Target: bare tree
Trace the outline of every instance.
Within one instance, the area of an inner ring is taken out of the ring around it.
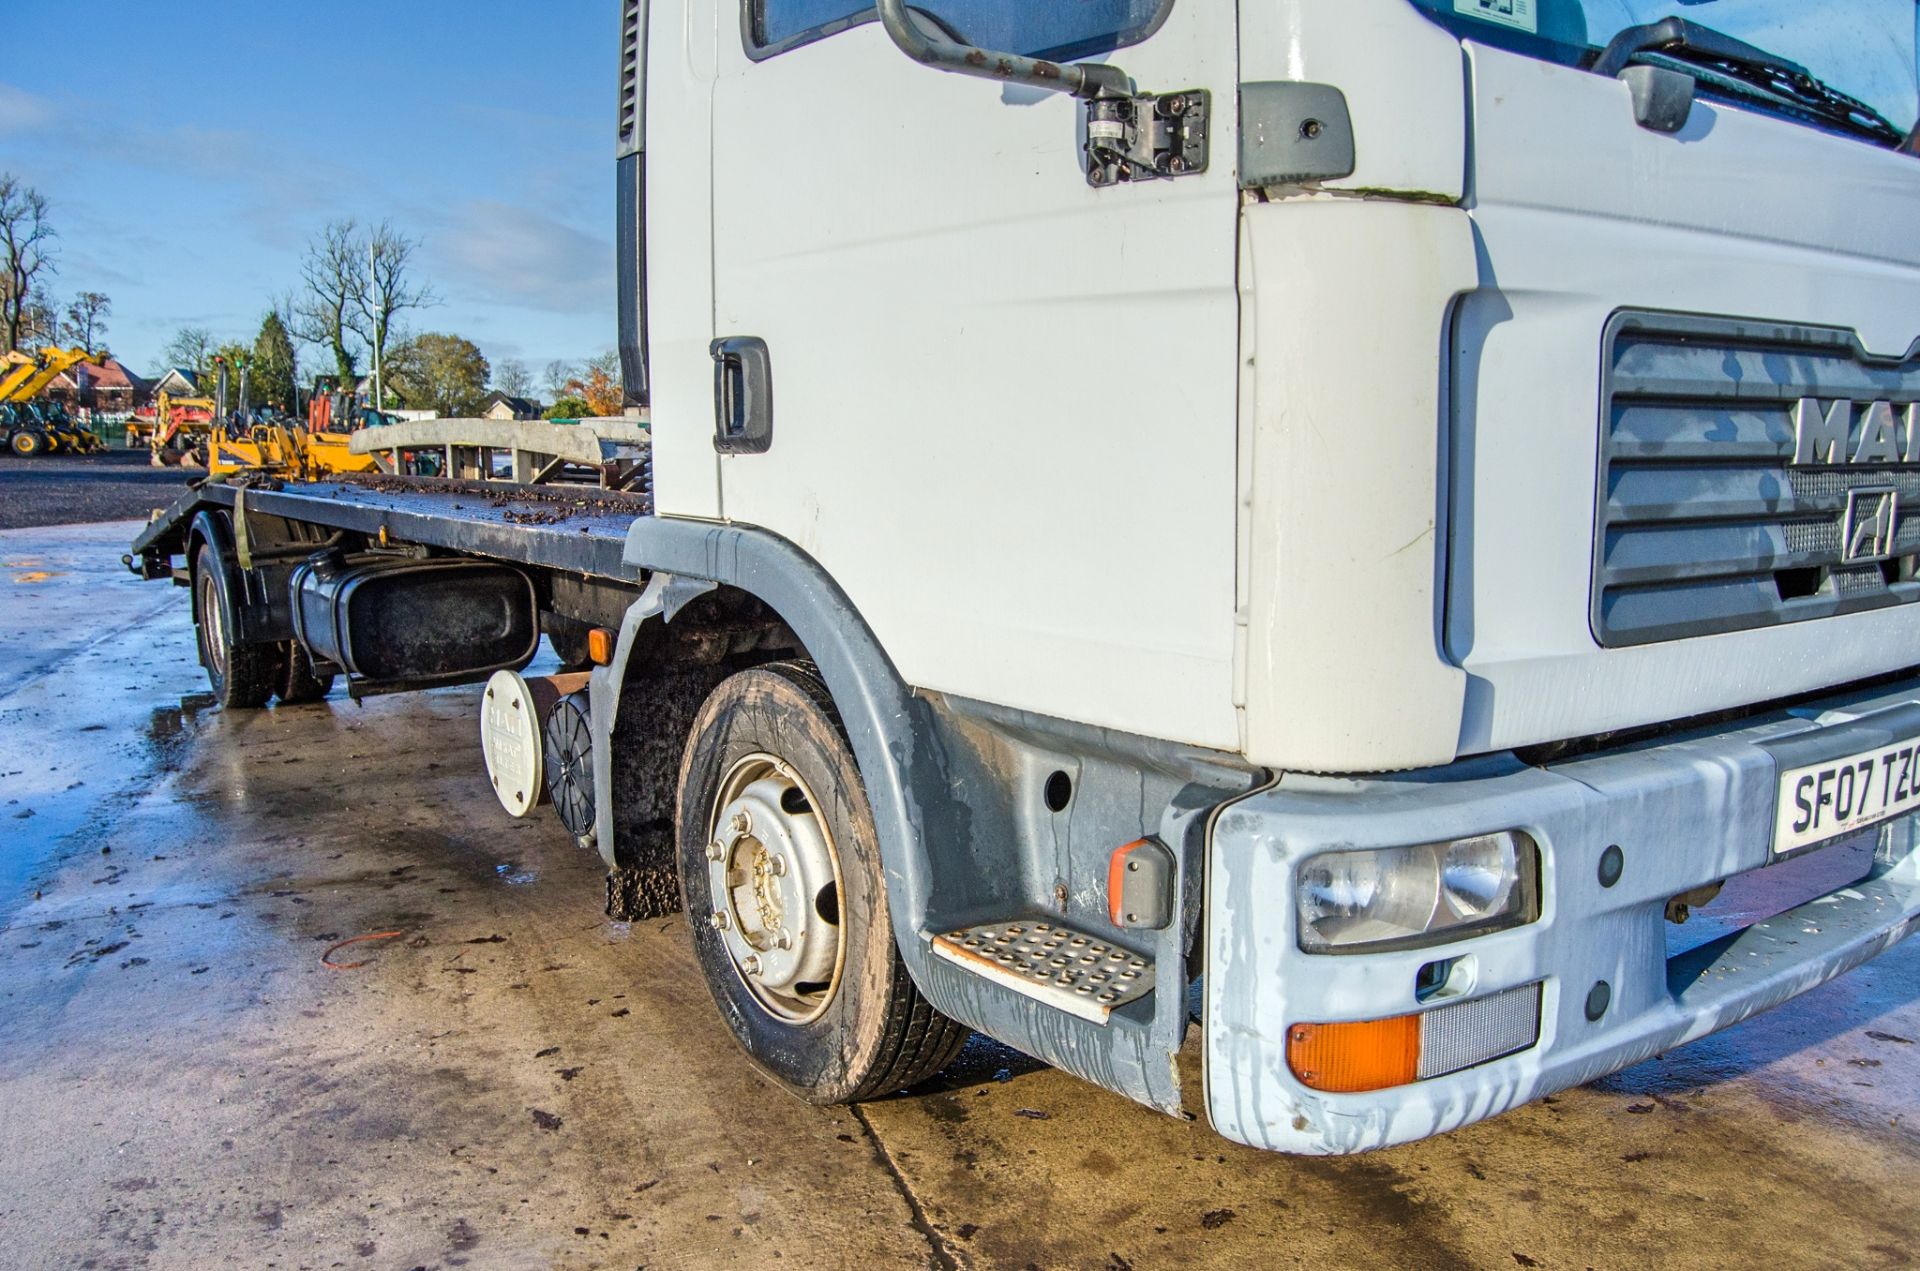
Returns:
[[[366,268],[365,280],[354,300],[352,323],[357,334],[370,350],[376,367],[383,367],[395,317],[408,310],[423,308],[439,302],[429,286],[410,278],[410,267],[418,242],[396,231],[390,221],[383,221],[369,232],[361,256]]]
[[[492,387],[506,396],[527,398],[534,388],[532,375],[524,363],[517,359],[503,359],[493,365]]]
[[[577,392],[580,381],[580,372],[573,363],[556,359],[547,364],[544,371],[543,386],[550,401],[554,401]]]
[[[199,381],[208,374],[217,344],[208,329],[195,327],[180,328],[160,355],[166,367],[186,369]],[[200,382],[199,387],[204,390],[208,385]]]
[[[318,237],[311,241],[302,264],[301,291],[286,302],[291,331],[301,340],[326,350],[331,355],[342,388],[351,390],[357,379],[358,336],[354,326],[365,287],[365,262],[355,221],[348,219],[329,222]]]
[[[36,278],[44,272],[52,272],[51,247],[55,233],[49,221],[47,199],[35,189],[23,185],[12,173],[0,173],[0,324],[4,325],[7,352],[18,350],[26,336],[25,325]]]
[[[21,346],[47,346],[61,343],[62,331],[57,304],[43,286],[35,286],[29,294],[22,310],[20,338]]]
[[[103,340],[112,308],[111,300],[103,293],[82,291],[67,308],[64,329],[65,339],[92,354]]]

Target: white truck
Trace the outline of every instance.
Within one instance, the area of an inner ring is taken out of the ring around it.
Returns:
[[[342,671],[356,693],[474,681],[527,665],[543,628],[588,673],[560,683],[497,679],[487,708],[502,798],[525,811],[536,770],[571,832],[606,858],[611,913],[684,911],[714,999],[746,1054],[781,1085],[817,1102],[864,1100],[934,1074],[975,1029],[1157,1109],[1202,1108],[1225,1137],[1290,1153],[1353,1153],[1450,1129],[1642,1060],[1802,993],[1889,947],[1920,923],[1920,232],[1911,0],[1237,0],[623,0],[617,157],[622,351],[629,402],[650,428],[651,465],[519,440],[447,447],[436,472],[327,483],[207,482],[136,542],[135,569],[192,586],[208,674],[229,706],[314,698]]]

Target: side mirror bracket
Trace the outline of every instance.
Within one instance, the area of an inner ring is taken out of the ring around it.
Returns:
[[[1117,67],[1095,63],[1058,63],[977,48],[928,32],[926,23],[911,16],[907,0],[877,0],[881,21],[894,43],[910,58],[933,68],[969,76],[1042,88],[1089,100],[1101,96],[1131,96],[1131,79]]]
[[[973,47],[938,33],[928,19],[914,17],[907,0],[876,0],[880,20],[897,47],[911,59],[935,69],[1003,83],[1015,83],[1068,94],[1085,102],[1085,180],[1096,188],[1144,180],[1170,179],[1207,170],[1210,151],[1211,93],[1201,88],[1166,94],[1137,93],[1130,77],[1118,67],[1102,63],[1062,63]]]

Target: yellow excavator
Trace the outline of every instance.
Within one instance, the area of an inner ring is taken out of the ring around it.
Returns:
[[[101,447],[97,435],[70,419],[59,405],[34,401],[58,376],[74,366],[90,360],[91,355],[84,349],[43,348],[36,356],[12,350],[0,356],[0,441],[16,455],[30,456],[62,450],[86,453]]]
[[[348,449],[351,427],[360,421],[348,410],[310,410],[307,426],[294,419],[249,409],[249,367],[245,361],[240,362],[239,408],[230,413],[225,409],[229,370],[224,359],[216,359],[217,380],[215,420],[208,438],[208,471],[216,476],[247,470],[265,471],[303,481],[316,481],[341,472],[377,472],[378,466],[372,456],[352,454]]]
[[[217,415],[217,406],[214,398],[178,396],[163,391],[157,396],[155,422],[141,432],[150,448],[152,466],[201,465],[205,457],[203,453]],[[129,444],[133,444],[134,430],[129,428]]]

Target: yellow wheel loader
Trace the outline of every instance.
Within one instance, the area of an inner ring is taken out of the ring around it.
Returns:
[[[11,350],[0,357],[0,441],[15,455],[28,456],[66,450],[85,454],[102,446],[97,436],[68,417],[62,407],[34,401],[61,373],[91,358],[86,350],[48,347],[33,355]]]

